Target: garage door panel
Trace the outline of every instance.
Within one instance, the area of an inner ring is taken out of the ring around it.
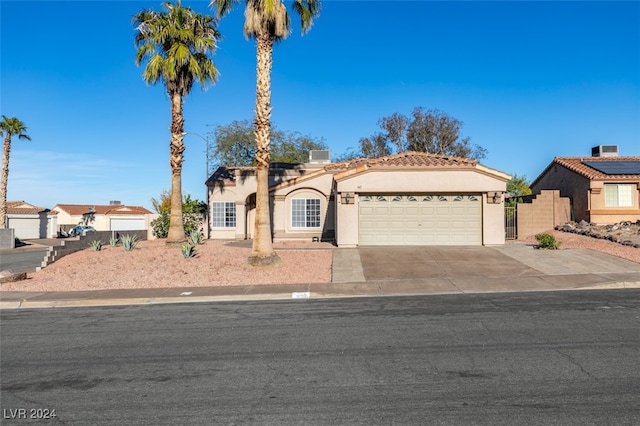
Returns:
[[[482,208],[480,195],[426,195],[405,195],[387,196],[375,195],[367,196],[367,202],[361,202],[359,210],[360,218],[360,233],[359,240],[361,245],[482,245]]]

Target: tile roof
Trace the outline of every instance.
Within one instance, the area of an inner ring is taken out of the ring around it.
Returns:
[[[343,162],[330,164],[325,167],[328,170],[341,170],[358,169],[363,167],[370,168],[383,168],[387,167],[391,168],[398,167],[402,168],[413,167],[475,167],[478,163],[477,161],[464,158],[417,152],[406,152],[398,154],[377,158],[361,158]]]
[[[63,211],[73,216],[87,214],[92,212],[92,208],[94,214],[107,215],[136,215],[151,214],[152,212],[143,207],[137,206],[113,205],[88,205],[66,204],[57,204],[54,208],[54,210]]]
[[[313,168],[306,168],[304,164],[300,166],[309,173],[279,183],[272,188],[290,185],[328,173],[334,174],[337,179],[354,175],[369,170],[392,169],[403,170],[412,169],[474,169],[497,175],[507,180],[511,177],[505,173],[483,166],[475,160],[465,158],[418,152],[405,152],[389,156],[376,158],[360,158],[337,163],[329,163],[318,169],[316,163]],[[255,167],[220,167],[207,181],[207,185],[222,184],[226,186],[235,185],[235,170],[250,172],[254,171]]]
[[[23,201],[7,201],[7,213],[16,214],[35,214],[43,212],[49,212],[48,209],[32,205]]]
[[[611,162],[634,161],[640,161],[640,156],[635,156],[631,157],[556,157],[552,163],[543,173],[544,174],[554,163],[562,166],[579,174],[592,180],[597,179],[610,179],[640,179],[640,174],[619,175],[606,174],[591,167],[583,163],[584,161],[593,162]]]

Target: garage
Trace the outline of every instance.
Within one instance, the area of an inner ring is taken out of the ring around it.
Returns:
[[[478,194],[360,194],[359,199],[359,245],[367,246],[382,245],[482,245],[482,195]]]
[[[112,218],[110,222],[110,230],[115,231],[123,231],[144,230],[146,229],[145,224],[145,218],[122,218],[114,219]]]
[[[8,217],[8,228],[14,228],[15,237],[21,240],[45,238],[46,234],[46,217],[43,224],[42,220],[39,216],[21,215],[27,217]],[[44,229],[40,228],[44,225]]]

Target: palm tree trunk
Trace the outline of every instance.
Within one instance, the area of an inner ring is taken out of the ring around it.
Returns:
[[[171,101],[171,117],[172,119],[171,126],[170,159],[171,175],[171,210],[169,227],[166,244],[177,244],[186,241],[184,229],[182,209],[181,175],[183,160],[183,153],[185,149],[183,141],[183,133],[184,123],[182,107],[182,97],[176,93],[170,93]]]
[[[2,158],[0,185],[0,229],[4,229],[7,225],[7,191],[9,168],[9,161],[11,142],[11,134],[7,132],[4,139]]]
[[[270,124],[271,102],[270,81],[272,61],[273,40],[267,35],[259,35],[256,39],[257,65],[256,106],[255,121],[257,182],[256,197],[256,211],[252,252],[249,258],[249,264],[256,266],[267,266],[279,263],[280,259],[273,249],[271,225],[268,181],[270,148]]]

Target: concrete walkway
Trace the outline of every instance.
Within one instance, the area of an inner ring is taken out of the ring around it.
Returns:
[[[0,309],[146,304],[277,299],[300,299],[342,297],[356,297],[493,292],[548,291],[590,289],[640,288],[640,264],[590,250],[574,249],[552,251],[538,250],[523,244],[509,244],[498,247],[387,247],[340,249],[334,249],[332,283],[316,283],[302,284],[150,289],[82,291],[72,292],[0,292]]]

